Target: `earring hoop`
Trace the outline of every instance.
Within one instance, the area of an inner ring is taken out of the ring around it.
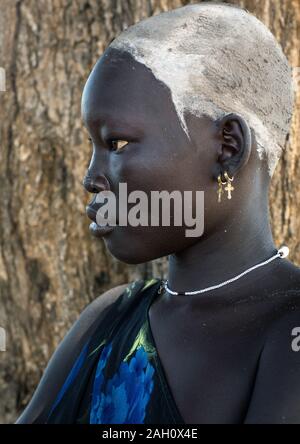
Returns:
[[[228,183],[226,182],[228,181],[223,182],[222,179],[222,177],[220,173],[218,176],[218,183],[223,185]]]
[[[234,180],[234,176],[231,177],[233,178],[230,178],[227,172],[228,171],[225,171],[224,176],[226,180],[232,182]]]

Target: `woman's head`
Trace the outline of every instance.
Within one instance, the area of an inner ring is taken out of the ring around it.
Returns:
[[[273,172],[288,131],[292,110],[292,92],[289,67],[286,59],[271,33],[256,19],[244,10],[223,5],[202,3],[188,6],[154,16],[129,28],[111,43],[92,71],[85,86],[82,99],[82,115],[93,142],[93,154],[85,181],[86,188],[94,194],[108,188],[117,195],[119,182],[127,183],[128,193],[139,189],[148,195],[154,190],[204,191],[204,237],[209,235],[250,204],[244,199],[251,193],[251,203],[259,205],[262,195]],[[185,236],[186,225],[181,226],[147,227],[117,226],[104,238],[111,253],[119,259],[129,263],[140,263],[179,251],[200,240]],[[217,203],[217,175],[225,170],[235,177],[235,190],[232,201]],[[111,139],[129,142],[117,152],[112,150]]]

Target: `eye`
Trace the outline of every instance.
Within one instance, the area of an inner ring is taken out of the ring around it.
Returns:
[[[129,142],[125,140],[121,140],[115,139],[117,140],[110,140],[109,142],[112,146],[113,147],[113,151],[118,151],[123,150],[121,149],[129,143]]]
[[[117,152],[123,150],[121,149],[129,143],[129,142],[125,140],[117,139],[110,139],[112,140],[108,140],[108,144],[112,146],[113,150]],[[88,141],[92,143],[92,138],[90,137],[88,137]]]

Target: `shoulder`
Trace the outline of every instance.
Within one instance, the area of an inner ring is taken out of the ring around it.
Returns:
[[[252,395],[245,421],[245,423],[293,423],[300,424],[300,269],[289,262],[285,270],[281,270],[281,277],[285,276],[286,284],[277,293],[279,303],[272,321],[268,327],[263,348],[261,352]]]
[[[278,281],[282,280],[284,284],[284,289],[289,290],[294,288],[295,289],[300,289],[300,267],[295,264],[286,258],[285,259],[281,259],[278,263],[278,265],[275,270],[276,276]]]
[[[106,291],[89,304],[85,308],[59,344],[49,361],[47,366],[30,402],[20,417],[18,418],[17,423],[38,423],[44,421],[45,415],[54,401],[59,390],[71,369],[95,322],[101,322],[101,318],[117,299],[129,288],[134,284],[131,282],[114,287]]]
[[[80,315],[78,319],[74,325],[74,327],[80,324],[79,328],[82,332],[82,326],[85,331],[85,327],[88,328],[92,325],[95,320],[98,320],[99,316],[107,310],[126,290],[130,289],[135,282],[131,282],[129,283],[121,284],[106,291],[100,295],[94,300],[89,304],[87,305]]]

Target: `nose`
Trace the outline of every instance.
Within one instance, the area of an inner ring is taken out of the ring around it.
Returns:
[[[88,170],[83,180],[83,185],[86,190],[91,193],[98,193],[102,191],[110,190],[110,184],[108,180],[105,176],[98,174],[94,174],[89,170]]]

